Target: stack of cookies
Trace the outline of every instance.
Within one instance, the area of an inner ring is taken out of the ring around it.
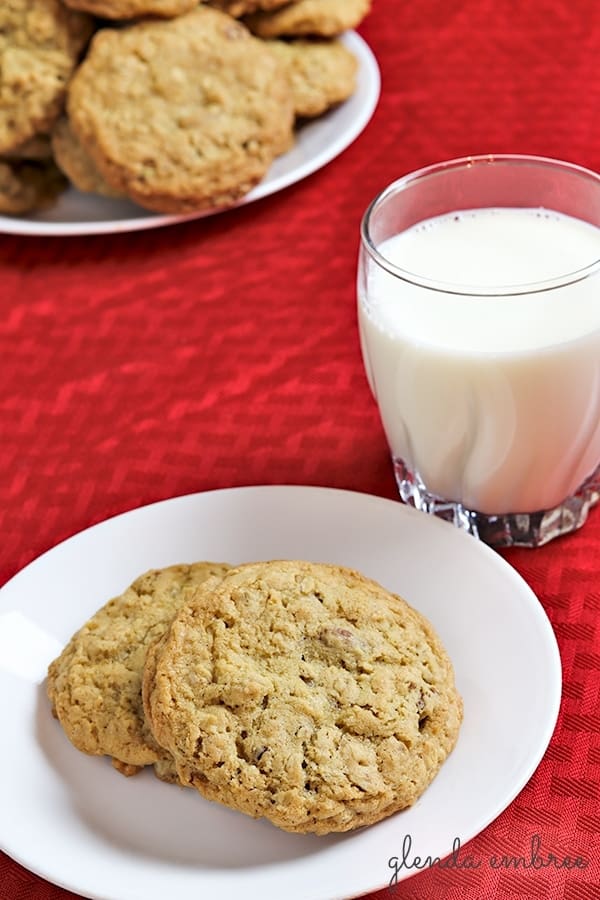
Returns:
[[[86,753],[111,756],[115,767],[128,776],[151,764],[160,778],[195,788],[202,796],[292,832],[338,833],[374,823],[412,804],[428,786],[455,745],[462,718],[462,702],[456,690],[451,662],[429,623],[400,598],[355,571],[337,566],[296,561],[273,561],[230,566],[205,562],[150,571],[101,609],[73,638],[49,668],[48,691],[54,712],[72,743]]]
[[[68,9],[58,0],[9,0],[0,4],[0,212],[19,214],[51,203],[66,186],[66,181],[53,162],[49,134],[64,105],[67,84],[93,31],[93,20],[88,15]]]
[[[349,97],[355,89],[357,61],[336,36],[358,24],[368,12],[371,0],[219,0],[198,4],[198,0],[8,0],[0,10],[0,213],[23,214],[51,203],[69,182],[83,192],[131,199],[148,209],[165,213],[187,213],[227,207],[246,194],[264,177],[274,159],[291,148],[298,121],[317,116]]]

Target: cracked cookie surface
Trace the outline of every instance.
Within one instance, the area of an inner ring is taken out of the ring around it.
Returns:
[[[462,702],[455,688],[451,662],[429,623],[399,598],[355,571],[335,566],[293,561],[249,564],[229,572],[209,594],[200,585],[195,596],[179,612],[161,642],[155,646],[151,666],[144,676],[144,701],[156,740],[173,755],[181,782],[194,787],[204,796],[256,817],[265,817],[287,831],[324,833],[366,826],[412,804],[430,783],[456,742],[462,716]]]
[[[69,739],[78,749],[89,754],[112,756],[115,767],[124,774],[131,775],[145,765],[154,764],[159,777],[168,777],[170,759],[161,748],[157,746],[144,720],[141,692],[142,674],[147,648],[163,634],[190,589],[209,580],[217,582],[229,567],[221,563],[200,562],[189,565],[182,564],[149,571],[140,577],[120,595],[110,600],[73,636],[61,654],[49,667],[47,691],[53,710]]]

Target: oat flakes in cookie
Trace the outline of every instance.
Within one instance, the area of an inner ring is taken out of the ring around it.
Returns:
[[[375,822],[414,803],[430,783],[456,743],[462,717],[462,701],[455,688],[452,664],[430,624],[398,597],[356,572],[336,566],[293,561],[250,564],[230,571],[208,596],[200,585],[196,597],[180,610],[155,652],[150,671],[144,674],[144,701],[156,740],[173,755],[181,782],[195,787],[203,796],[255,817],[265,817],[286,831],[323,833],[345,831]]]
[[[319,116],[331,107],[344,101],[354,93],[356,87],[357,61],[353,55],[340,41],[323,39],[309,40],[298,39],[289,41],[277,40],[268,41],[268,46],[278,57],[285,70],[291,87],[296,117],[312,117]]]
[[[112,756],[115,768],[127,775],[135,774],[141,767],[153,764],[158,775],[169,780],[172,769],[170,758],[155,742],[144,720],[141,690],[143,668],[148,647],[163,634],[191,588],[205,582],[217,583],[229,567],[224,564],[201,562],[190,565],[178,565],[148,572],[139,578],[122,594],[109,601],[73,636],[59,657],[50,664],[48,675],[47,692],[55,714],[69,739],[77,749],[89,754]]]
[[[93,20],[88,16],[68,9],[58,0],[4,0],[0,5],[0,154],[9,153],[39,132],[49,131],[62,110],[68,81],[93,30]]]
[[[67,6],[77,10],[81,10],[109,20],[123,20],[149,16],[153,16],[169,18],[183,14],[191,10],[198,5],[198,0],[64,0]]]
[[[120,29],[103,29],[95,35],[86,57],[71,82],[67,104],[71,127],[107,183],[149,209],[167,213],[182,213],[224,207],[242,197],[263,178],[275,156],[287,149],[291,143],[294,117],[290,89],[275,56],[238,21],[217,10],[201,6],[189,14],[167,21],[145,21]]]
[[[244,20],[252,32],[260,37],[267,38],[284,36],[288,37],[309,35],[313,36],[332,37],[340,34],[344,31],[358,26],[368,13],[371,6],[371,0],[297,0],[279,9],[268,11],[258,11],[247,16]]]

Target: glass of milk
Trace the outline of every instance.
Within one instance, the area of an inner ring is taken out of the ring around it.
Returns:
[[[359,327],[364,364],[388,440],[401,499],[420,510],[443,517],[493,546],[537,546],[581,526],[600,495],[600,175],[577,166],[547,158],[502,155],[463,158],[428,167],[394,182],[373,200],[363,219],[358,278]]]

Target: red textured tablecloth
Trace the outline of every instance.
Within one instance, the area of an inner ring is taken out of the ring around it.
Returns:
[[[455,0],[375,1],[374,10],[360,30],[378,56],[384,87],[378,110],[365,132],[343,155],[312,177],[270,198],[214,218],[148,232],[98,237],[48,239],[0,236],[0,584],[55,543],[113,514],[160,499],[225,486],[270,483],[315,484],[397,496],[386,444],[362,370],[356,332],[354,286],[359,219],[369,200],[390,180],[410,170],[446,158],[476,153],[517,151],[558,157],[600,170],[600,6],[596,0]],[[514,551],[504,554],[537,593],[556,630],[564,667],[564,695],[558,726],[541,766],[516,801],[466,849],[484,862],[476,871],[431,869],[378,896],[404,900],[506,900],[531,897],[555,900],[600,899],[600,510],[596,508],[582,531],[535,551]],[[44,882],[0,853],[0,900],[63,900],[72,894]],[[526,855],[536,834],[546,852],[585,857],[586,868],[502,871],[485,864],[492,854]]]

